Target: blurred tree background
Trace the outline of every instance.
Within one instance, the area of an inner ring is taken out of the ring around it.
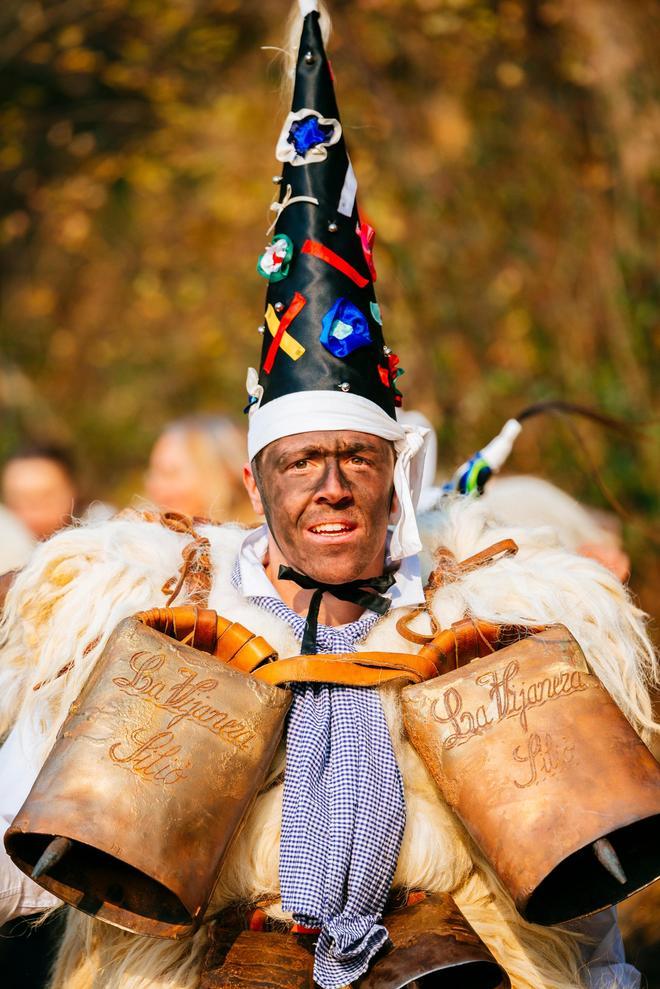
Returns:
[[[632,422],[652,420],[638,441],[579,427],[610,491],[644,524],[624,528],[634,567],[633,585],[647,611],[656,608],[659,457],[656,382],[660,358],[659,200],[660,176],[660,6],[649,0],[334,0],[332,54],[343,121],[359,178],[362,207],[377,230],[378,290],[388,341],[402,356],[406,404],[426,411],[439,431],[442,472],[446,475],[528,403],[554,397],[583,402]],[[166,420],[189,411],[215,410],[241,416],[246,367],[258,359],[264,286],[254,270],[269,225],[275,143],[284,115],[274,54],[259,47],[281,45],[288,2],[274,0],[5,0],[0,9],[0,248],[4,283],[0,346],[0,458],[25,438],[69,442],[77,452],[88,494],[123,504],[138,490],[150,443]],[[532,420],[519,441],[509,468],[546,477],[592,505],[607,507],[579,446],[560,421]]]
[[[377,230],[378,291],[389,341],[402,355],[404,396],[428,414],[439,430],[442,468],[446,474],[528,403],[551,397],[581,401],[631,421],[654,419],[660,324],[658,210],[660,127],[660,11],[657,0],[350,0],[334,0],[331,49],[343,119],[359,179],[362,206]],[[257,360],[264,285],[254,271],[270,218],[275,143],[284,113],[274,55],[259,46],[281,44],[287,0],[6,0],[0,11],[1,250],[4,283],[0,364],[1,456],[26,437],[70,442],[77,452],[89,495],[124,502],[138,489],[149,445],[165,420],[188,411],[215,410],[241,415],[246,367]],[[656,425],[637,443],[581,427],[594,459],[615,496],[650,525],[658,504],[660,452]],[[510,465],[514,471],[540,473],[591,504],[606,506],[579,448],[561,423],[543,419],[527,426]],[[631,525],[626,533],[645,607],[654,606],[648,590],[658,578],[649,531]]]

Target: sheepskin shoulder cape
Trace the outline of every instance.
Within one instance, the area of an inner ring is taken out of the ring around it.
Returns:
[[[162,585],[177,572],[188,537],[146,521],[118,518],[110,522],[65,530],[38,548],[8,595],[3,623],[4,645],[0,667],[0,733],[15,725],[29,764],[37,768],[45,759],[59,727],[119,621],[140,610],[165,604]],[[478,501],[460,497],[420,520],[424,540],[423,569],[428,574],[435,550],[442,545],[460,561],[504,538],[515,538],[520,552],[442,584],[434,594],[430,610],[441,627],[468,615],[496,621],[520,623],[564,623],[578,639],[591,667],[640,733],[654,729],[647,685],[654,675],[654,657],[641,614],[624,589],[600,564],[565,551],[551,530],[517,528],[496,523]],[[405,786],[407,822],[394,885],[452,893],[468,919],[510,974],[514,989],[577,989],[580,956],[573,938],[559,931],[526,924],[445,802],[403,732],[398,687],[381,688],[382,701]],[[71,910],[52,989],[192,989],[197,986],[206,937],[205,927],[187,943],[171,943],[130,935]],[[209,911],[214,912],[231,902],[268,899],[272,915],[280,915],[278,869],[283,755],[280,751],[271,770],[270,785],[258,797],[225,862]],[[266,638],[284,658],[299,653],[299,646],[287,625],[246,600],[231,586],[231,573],[245,530],[234,525],[200,527],[211,546],[213,579],[208,606]],[[405,610],[399,608],[378,621],[360,649],[413,652],[420,648],[399,636],[395,624]]]

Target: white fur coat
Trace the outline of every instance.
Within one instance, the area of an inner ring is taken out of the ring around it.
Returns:
[[[39,548],[8,596],[4,620],[4,647],[0,664],[0,734],[15,723],[26,751],[38,765],[45,759],[60,724],[118,622],[136,611],[165,604],[162,584],[177,572],[188,537],[144,521],[120,519],[64,531]],[[522,529],[493,523],[480,501],[460,498],[421,519],[425,548],[422,567],[429,573],[435,548],[445,546],[461,561],[504,537],[515,538],[519,553],[462,576],[437,590],[431,604],[435,620],[443,627],[467,614],[494,621],[565,624],[580,642],[589,664],[640,733],[654,730],[647,686],[655,674],[654,657],[640,613],[622,586],[601,565],[563,550],[549,529]],[[451,892],[468,919],[509,973],[514,989],[567,989],[579,986],[579,955],[574,939],[559,931],[532,926],[522,921],[491,870],[443,800],[402,729],[397,687],[380,690],[406,792],[407,824],[394,883],[399,886]],[[53,981],[53,989],[192,989],[197,986],[206,940],[205,928],[187,942],[169,942],[127,934],[71,910]],[[230,901],[277,898],[282,785],[277,783],[259,796],[224,865],[210,908],[214,911]],[[211,544],[214,577],[208,606],[266,638],[284,658],[300,650],[288,626],[245,600],[231,585],[230,574],[245,530],[235,525],[200,527]],[[403,611],[396,610],[378,622],[360,649],[413,652],[420,648],[400,637],[394,628]],[[269,777],[274,780],[284,765],[281,752]],[[73,667],[62,676],[56,674],[73,659]]]

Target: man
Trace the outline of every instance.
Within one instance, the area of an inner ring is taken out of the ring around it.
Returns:
[[[300,653],[312,591],[277,577],[280,558],[291,568],[311,571],[321,583],[331,553],[334,566],[349,578],[376,574],[383,557],[374,555],[372,565],[363,534],[385,549],[387,540],[386,517],[378,529],[369,514],[383,512],[394,478],[385,471],[385,483],[373,483],[391,455],[387,442],[359,433],[348,438],[331,431],[273,442],[256,467],[265,501],[248,479],[257,507],[266,508],[273,528],[248,531],[227,527],[199,527],[210,538],[215,564],[209,604],[267,638],[283,656]],[[163,598],[159,586],[176,569],[187,540],[152,523],[120,519],[91,530],[68,530],[44,547],[32,577],[40,586],[32,601],[21,577],[11,599],[12,639],[5,654],[14,681],[22,676],[25,687],[18,701],[23,709],[11,741],[38,765],[46,756],[56,729],[117,620]],[[393,692],[361,691],[385,706],[406,788],[407,835],[401,844],[394,883],[452,890],[464,912],[494,949],[507,956],[506,967],[517,986],[579,986],[577,975],[570,976],[572,943],[562,944],[557,964],[547,967],[534,944],[547,936],[516,925],[515,917],[491,914],[494,891],[480,861],[476,871],[464,838],[398,736]],[[208,928],[191,941],[180,944],[124,934],[72,910],[57,972],[55,987],[92,986],[131,989],[135,986],[197,987]],[[278,893],[287,877],[278,875],[277,861],[283,789],[292,785],[291,823],[296,824],[296,802],[307,798],[299,782],[306,767],[288,762],[284,787],[278,782],[261,794],[223,869],[212,911],[232,902],[274,900],[266,909],[274,916],[282,916]],[[594,596],[590,605],[605,615],[604,600],[617,594],[620,613],[635,620],[633,608],[626,609],[624,592],[589,563],[560,550],[548,551],[547,536],[531,532],[519,542],[532,561],[512,569],[505,560],[448,586],[433,611],[446,622],[459,617],[469,601],[504,602],[513,581],[532,585],[540,579],[535,557],[566,569],[561,591],[576,594],[587,585]],[[332,652],[355,648],[411,650],[393,627],[414,600],[413,556],[396,571],[397,583],[383,593],[405,601],[384,618],[325,592],[316,635],[319,649]],[[502,535],[502,529],[489,529],[476,502],[435,521],[435,540],[464,555]],[[602,955],[593,971],[593,985],[612,985],[615,971],[622,985],[636,986],[635,972],[621,962],[619,950]],[[318,687],[306,698],[307,687],[300,687],[302,700],[301,718],[288,729],[315,736],[328,725],[312,702],[334,688]],[[526,599],[518,589],[515,604],[522,614],[553,620],[550,604],[532,589]],[[613,627],[592,628],[584,621],[581,639],[591,660],[597,659]],[[372,731],[366,742],[377,750],[377,786],[388,783],[382,761],[388,739]],[[30,676],[18,661],[32,635],[37,635],[39,665]],[[276,471],[294,470],[295,496],[283,506]],[[58,678],[64,646],[72,632],[82,636],[79,648],[66,647],[75,664],[70,672]],[[387,827],[397,815],[397,781],[389,778]],[[349,711],[363,733],[373,726],[374,710]],[[341,709],[341,733],[330,744],[355,744]],[[44,629],[37,614],[49,602],[54,605],[48,630]],[[625,641],[622,668],[635,666],[635,649]],[[32,732],[35,714],[49,724],[44,736]],[[543,948],[557,952],[556,933],[550,932]],[[368,445],[383,458],[365,466]],[[8,821],[28,789],[24,784],[15,804],[5,815]],[[92,614],[81,614],[90,598],[99,601]],[[293,462],[274,455],[283,449],[296,458]],[[103,640],[82,656],[99,631]],[[390,875],[391,861],[385,864],[384,885]],[[311,868],[309,855],[303,861],[308,874]]]
[[[428,561],[439,548],[461,561],[510,533],[492,526],[476,501],[454,502],[425,522],[423,541],[414,512],[423,464],[425,431],[396,422],[398,360],[384,344],[373,286],[372,232],[357,214],[354,173],[347,155],[314,2],[305,2],[292,111],[278,143],[278,157],[284,162],[274,239],[257,266],[268,281],[261,369],[249,373],[249,460],[244,479],[255,510],[265,515],[267,525],[249,532],[233,526],[199,526],[198,536],[208,541],[209,566],[197,555],[196,588],[206,580],[209,607],[268,640],[281,657],[318,653],[417,652],[418,647],[398,633],[397,624],[425,604],[434,623],[444,626],[469,614],[524,623],[563,621],[562,601],[572,602],[572,625],[590,662],[634,724],[651,724],[643,674],[648,639],[624,590],[600,568],[550,545],[546,533],[517,531],[521,559],[495,559],[491,566],[464,573],[459,566],[424,595],[420,549]],[[315,935],[314,980],[325,989],[338,989],[359,980],[387,944],[386,916],[391,889],[449,893],[518,989],[578,989],[583,958],[575,940],[563,931],[531,927],[519,917],[486,862],[445,803],[402,730],[399,682],[380,689],[327,682],[292,682],[293,698],[286,730],[286,763],[278,756],[223,864],[207,918],[236,903],[258,905],[263,914]],[[68,530],[42,548],[29,573],[19,578],[7,601],[8,640],[0,673],[3,721],[35,773],[45,758],[58,728],[120,619],[163,602],[183,550],[191,561],[190,535],[127,516],[89,530]],[[209,933],[207,924],[187,942],[170,942],[126,934],[72,909],[54,977],[53,989],[192,989],[199,986]],[[600,955],[592,984],[636,986],[636,975],[621,959],[618,950]],[[37,659],[33,670],[24,661],[28,641]],[[185,591],[192,570],[186,563],[180,583]],[[621,615],[635,636],[622,634]]]

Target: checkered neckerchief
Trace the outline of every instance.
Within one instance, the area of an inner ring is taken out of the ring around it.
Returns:
[[[287,750],[280,849],[280,880],[283,909],[291,911],[297,923],[322,929],[316,947],[314,979],[324,989],[340,989],[360,977],[367,969],[371,959],[387,940],[387,931],[380,922],[395,871],[405,823],[403,786],[377,689],[321,684],[292,684],[293,699],[287,722]],[[352,652],[379,619],[371,613],[344,627],[318,626],[317,644],[319,651],[334,653]],[[279,597],[250,597],[251,601],[287,623],[301,642],[306,620],[288,608]],[[240,589],[240,572],[237,562],[231,582]]]

